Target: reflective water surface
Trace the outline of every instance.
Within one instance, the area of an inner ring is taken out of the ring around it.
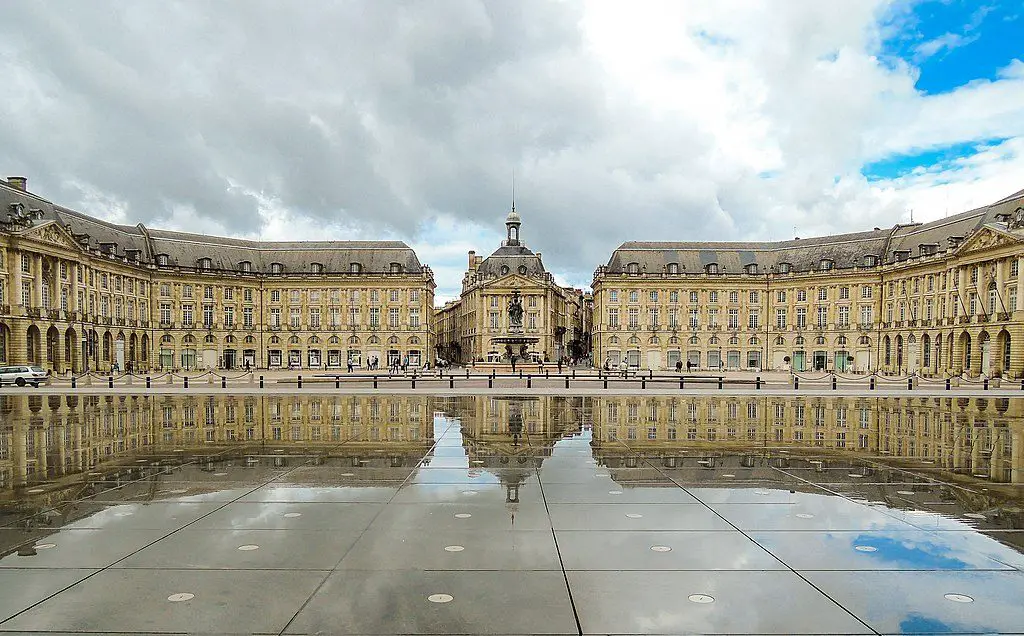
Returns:
[[[0,397],[0,631],[89,631],[247,633],[1008,633],[1024,631],[1023,401],[945,398],[619,397],[404,397],[304,395],[293,396]]]

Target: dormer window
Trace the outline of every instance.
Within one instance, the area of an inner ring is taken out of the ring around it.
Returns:
[[[719,274],[719,268],[717,263],[710,263],[705,266],[705,272],[708,274]]]
[[[871,254],[864,256],[863,260],[864,266],[869,267],[874,267],[878,265],[878,256]]]
[[[919,246],[920,254],[922,256],[927,256],[936,254],[938,246],[937,244],[926,243]]]
[[[201,258],[198,262],[198,268],[201,270],[208,270],[212,268],[212,260],[209,258]]]
[[[358,274],[362,272],[362,265],[357,262],[351,262],[350,265],[349,272],[354,274]]]
[[[311,264],[311,272],[315,274],[322,274],[324,271],[324,266],[323,264],[315,262]]]
[[[138,262],[140,257],[141,250],[130,248],[125,250],[125,257],[130,261]]]
[[[157,264],[160,266],[170,266],[170,261],[169,256],[166,254],[157,254]]]
[[[670,274],[679,274],[679,267],[678,263],[669,263],[667,267],[667,272]]]
[[[282,274],[284,271],[284,266],[280,263],[275,262],[271,264],[271,274]]]
[[[239,270],[244,273],[248,273],[252,272],[252,263],[248,261],[243,261],[239,263]]]
[[[758,264],[749,264],[745,266],[745,273],[755,275],[758,273]]]
[[[402,273],[402,264],[394,262],[390,264],[390,273],[396,274]]]
[[[963,240],[963,236],[949,236],[948,239],[950,246],[954,248],[958,246],[961,242]]]
[[[819,265],[819,269],[822,271],[828,271],[832,269],[835,263],[830,259],[821,259]]]
[[[635,262],[627,263],[627,274],[640,274],[640,267],[639,263]]]
[[[100,244],[102,253],[110,255],[116,254],[116,250],[117,244],[112,242],[104,242]]]
[[[894,261],[899,262],[905,261],[909,256],[909,250],[895,250],[893,254]]]
[[[792,266],[789,262],[783,262],[779,264],[779,273],[787,274],[791,272]]]

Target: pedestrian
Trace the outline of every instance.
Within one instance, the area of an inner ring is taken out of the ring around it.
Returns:
[[[557,363],[558,373],[561,374],[562,370],[562,359],[560,356],[557,361]]]

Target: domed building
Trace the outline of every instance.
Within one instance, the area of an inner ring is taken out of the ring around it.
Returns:
[[[541,253],[532,251],[521,240],[522,219],[513,206],[505,220],[506,238],[498,249],[485,258],[472,251],[468,252],[468,269],[463,278],[460,298],[446,304],[435,313],[435,330],[440,358],[459,363],[484,362],[500,362],[506,354],[506,345],[498,341],[519,328],[510,322],[508,307],[514,296],[520,296],[523,311],[522,334],[527,339],[537,338],[535,344],[527,345],[526,357],[535,361],[556,362],[561,356],[569,357],[576,349],[574,342],[582,342],[583,308],[583,295],[581,291],[560,286],[544,266]]]

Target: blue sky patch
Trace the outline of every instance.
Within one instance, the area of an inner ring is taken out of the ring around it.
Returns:
[[[890,63],[901,60],[920,71],[915,87],[924,94],[944,93],[976,80],[995,80],[1001,70],[1015,59],[1024,58],[1024,38],[1020,35],[1024,27],[1024,6],[1019,0],[986,2],[974,0],[920,0],[911,5],[909,10],[895,14],[888,25],[892,34],[883,44],[880,57]]]
[[[893,155],[864,165],[861,170],[862,175],[869,181],[889,180],[905,176],[918,171],[938,172],[953,168],[956,162],[1004,142],[1006,139],[992,139],[981,142],[964,142],[907,154]]]

